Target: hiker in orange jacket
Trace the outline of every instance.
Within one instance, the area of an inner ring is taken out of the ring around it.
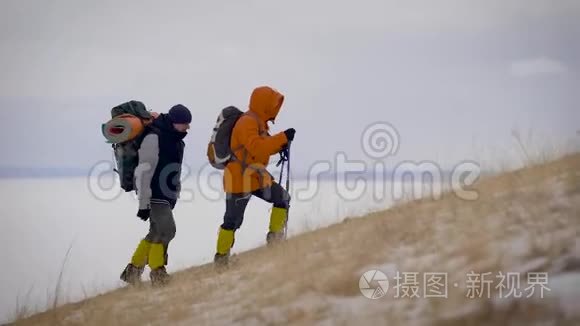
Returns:
[[[283,238],[290,198],[289,194],[284,188],[274,181],[272,176],[266,169],[270,156],[276,154],[285,149],[288,143],[294,139],[295,129],[291,128],[271,136],[269,132],[268,122],[274,122],[280,110],[284,100],[284,96],[276,90],[266,86],[255,88],[250,98],[249,109],[239,119],[233,128],[230,147],[235,157],[225,168],[223,181],[226,194],[226,210],[223,223],[220,227],[217,242],[217,250],[214,260],[217,264],[227,264],[230,250],[234,243],[234,233],[242,224],[246,206],[253,195],[273,204],[270,220],[269,231],[266,237],[268,244]]]

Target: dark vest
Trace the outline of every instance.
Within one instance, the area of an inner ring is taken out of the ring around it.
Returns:
[[[158,136],[159,144],[159,158],[157,166],[151,182],[152,199],[168,200],[173,206],[176,202],[177,196],[181,188],[180,179],[185,145],[183,139],[187,133],[175,130],[167,115],[161,114],[148,128],[148,133],[154,133]]]

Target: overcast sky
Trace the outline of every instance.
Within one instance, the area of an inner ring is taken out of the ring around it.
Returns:
[[[400,150],[393,160],[434,160],[449,166],[456,161],[515,151],[511,131],[533,131],[542,142],[564,143],[566,139],[577,139],[580,126],[580,0],[385,1],[381,0],[341,1],[75,1],[47,0],[41,1],[1,0],[0,13],[0,166],[86,167],[112,156],[100,133],[100,124],[108,119],[110,107],[130,99],[142,100],[153,111],[164,112],[179,102],[191,108],[194,118],[187,142],[186,161],[195,167],[205,163],[205,147],[219,109],[232,104],[246,109],[251,89],[262,84],[272,85],[287,96],[274,131],[297,128],[293,165],[303,171],[314,161],[332,159],[336,152],[343,151],[352,159],[365,159],[359,142],[364,127],[379,120],[391,123],[400,133]]]

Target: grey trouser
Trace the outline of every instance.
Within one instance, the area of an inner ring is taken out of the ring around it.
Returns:
[[[150,222],[150,229],[145,239],[151,243],[162,243],[164,248],[164,256],[165,266],[168,262],[168,247],[171,240],[175,237],[176,231],[176,227],[170,204],[151,203],[151,212],[149,220]]]
[[[172,211],[169,204],[151,203],[151,212],[149,220],[150,222],[150,228],[149,232],[145,238],[148,241],[152,243],[162,243],[167,247],[170,241],[175,237],[176,227]]]

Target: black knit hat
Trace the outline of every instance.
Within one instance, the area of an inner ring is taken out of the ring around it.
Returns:
[[[168,114],[172,122],[178,124],[187,124],[191,123],[192,119],[192,117],[191,113],[189,109],[183,105],[179,104],[178,104],[174,106],[169,110]]]

